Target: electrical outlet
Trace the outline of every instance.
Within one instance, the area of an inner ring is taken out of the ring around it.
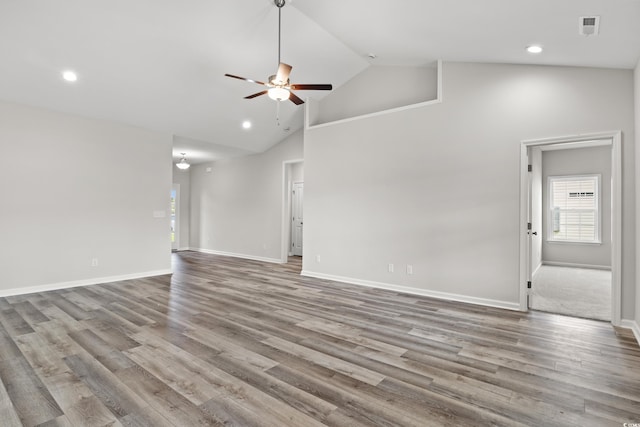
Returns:
[[[98,265],[98,258],[92,258],[91,262],[91,266],[93,267],[97,267]]]
[[[319,263],[321,262],[321,258],[320,255],[317,255],[316,258],[316,262]]]
[[[388,271],[389,273],[393,273],[394,271],[394,264],[390,263],[389,265],[388,263]]]
[[[412,275],[413,273],[413,266],[411,265],[407,265],[406,270],[407,275]]]

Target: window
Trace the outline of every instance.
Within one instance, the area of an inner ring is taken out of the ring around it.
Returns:
[[[548,178],[549,200],[548,240],[559,242],[600,243],[600,232],[599,185],[600,175],[585,175],[583,176],[557,176]]]

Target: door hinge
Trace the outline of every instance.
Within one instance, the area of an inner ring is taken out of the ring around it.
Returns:
[[[528,172],[532,172],[532,165],[528,165]]]
[[[527,283],[527,288],[530,289],[532,288],[532,283],[533,282],[529,281]]]

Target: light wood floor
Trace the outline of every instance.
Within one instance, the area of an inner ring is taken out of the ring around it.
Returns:
[[[572,426],[620,426],[625,422],[640,422],[640,350],[631,333],[606,323],[535,312],[521,313],[437,300],[301,277],[299,259],[283,266],[189,252],[173,253],[175,275],[12,297],[0,299],[0,426],[82,426],[86,425],[169,426],[231,425],[246,426],[479,426],[483,425]]]

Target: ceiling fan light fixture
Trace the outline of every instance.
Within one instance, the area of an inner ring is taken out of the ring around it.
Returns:
[[[277,101],[281,101],[289,99],[290,95],[290,91],[282,87],[273,87],[268,90],[268,96],[272,99]]]
[[[181,153],[182,157],[181,159],[176,165],[179,169],[184,170],[188,169],[190,166],[190,165],[186,160],[185,153]]]

